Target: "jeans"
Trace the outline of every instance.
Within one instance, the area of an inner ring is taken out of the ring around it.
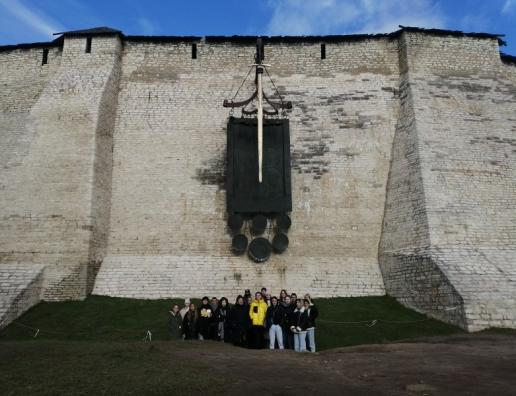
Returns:
[[[298,333],[294,333],[294,348],[296,352],[306,352],[306,331],[302,331]]]
[[[269,330],[270,348],[271,349],[275,349],[275,344],[276,338],[278,343],[279,349],[284,349],[282,329],[280,325],[276,325],[272,324]]]
[[[224,341],[225,334],[224,333],[224,322],[219,322],[218,325],[218,336],[221,341]]]
[[[308,341],[308,345],[310,350],[310,352],[316,352],[315,337],[315,328],[311,328],[307,330],[306,340]]]

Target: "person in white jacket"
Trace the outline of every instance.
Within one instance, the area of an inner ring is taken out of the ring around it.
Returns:
[[[190,304],[190,300],[189,298],[185,298],[184,302],[184,306],[180,311],[181,318],[184,319],[185,314],[188,312]]]
[[[290,329],[294,335],[294,348],[296,352],[306,352],[306,337],[308,325],[308,318],[307,314],[303,305],[303,300],[296,300],[296,307],[291,317],[291,323]]]

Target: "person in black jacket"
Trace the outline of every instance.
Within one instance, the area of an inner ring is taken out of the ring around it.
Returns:
[[[180,308],[178,304],[174,304],[172,310],[169,311],[168,322],[169,335],[170,339],[180,339],[182,335],[181,326],[182,328],[182,319],[180,313]]]
[[[219,301],[219,305],[216,314],[216,320],[218,324],[218,339],[222,341],[226,341],[227,342],[230,338],[230,333],[228,323],[228,318],[230,307],[228,301],[226,297],[222,297]]]
[[[219,336],[218,319],[217,321],[219,306],[219,301],[217,297],[212,297],[210,304],[212,311],[212,320],[210,324],[209,337],[209,339],[214,340],[219,340]]]
[[[278,302],[277,297],[273,296],[271,299],[271,304],[267,310],[266,319],[267,327],[269,327],[269,349],[275,349],[275,343],[277,339],[279,349],[284,349],[283,338],[282,326],[286,320],[286,313],[282,306]]]
[[[295,306],[291,304],[291,300],[289,295],[286,295],[284,299],[280,304],[284,311],[286,317],[282,327],[283,340],[283,344],[286,349],[294,349],[294,338],[293,334],[290,329],[290,325],[291,317],[295,308]]]
[[[188,311],[185,314],[183,318],[182,327],[181,327],[183,339],[188,340],[194,340],[198,339],[198,312],[196,309],[195,304],[190,303]]]
[[[206,340],[210,338],[210,331],[212,327],[212,323],[214,322],[214,314],[212,306],[209,303],[209,298],[205,296],[202,299],[201,305],[198,310],[198,318],[199,340]]]
[[[231,308],[229,312],[229,316],[228,320],[231,333],[231,338],[234,345],[243,347],[247,347],[248,339],[248,332],[251,326],[250,327],[249,307],[244,304],[244,299],[242,295],[238,295],[235,305]]]
[[[304,308],[302,300],[296,300],[296,307],[292,315],[290,324],[290,328],[294,336],[294,348],[296,352],[306,352],[306,336],[308,325],[308,317],[307,313]]]
[[[308,317],[308,324],[306,340],[307,342],[307,349],[311,352],[316,352],[315,336],[315,332],[316,324],[315,322],[318,315],[318,310],[309,294],[305,294],[304,307]]]
[[[244,300],[244,304],[246,305],[250,305],[250,300],[252,303],[252,295],[250,289],[246,289],[243,296]]]

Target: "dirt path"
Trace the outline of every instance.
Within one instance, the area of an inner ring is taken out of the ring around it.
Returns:
[[[228,395],[310,395],[314,394],[329,395],[466,395],[479,394],[516,395],[516,337],[493,335],[469,335],[463,336],[435,338],[413,342],[345,348],[313,354],[300,355],[289,351],[244,351],[215,343],[211,344],[200,353],[202,361],[229,378]]]

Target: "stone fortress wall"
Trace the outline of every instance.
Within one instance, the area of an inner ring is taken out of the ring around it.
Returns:
[[[318,297],[382,295],[387,292],[408,306],[471,330],[494,326],[516,327],[516,168],[516,67],[511,57],[501,57],[496,36],[407,28],[389,35],[266,38],[265,57],[276,85],[294,107],[290,114],[293,208],[289,250],[261,265],[230,253],[230,237],[226,228],[224,180],[227,111],[221,102],[235,93],[253,61],[255,39],[242,37],[153,37],[125,36],[109,29],[67,33],[53,43],[0,47],[0,162],[0,296],[10,321],[37,300],[83,299],[88,293],[135,298],[179,297],[212,294],[234,297],[246,287],[309,292]],[[247,98],[254,88],[251,77],[238,95]],[[48,48],[48,63],[42,66],[42,50]],[[326,45],[326,59],[321,59],[321,42]],[[266,81],[265,92],[272,95],[273,87]],[[192,44],[196,44],[197,58],[192,60]],[[84,52],[90,36],[91,52]]]

